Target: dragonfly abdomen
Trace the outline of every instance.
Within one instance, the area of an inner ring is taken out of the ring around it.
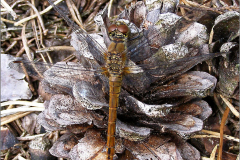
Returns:
[[[113,78],[118,81],[109,81],[109,96],[110,94],[109,101],[109,112],[108,125],[107,142],[107,149],[108,159],[111,160],[113,159],[113,157],[115,150],[115,135],[116,125],[117,113],[117,109],[119,102],[119,94],[121,90],[122,77],[120,74],[120,76]]]

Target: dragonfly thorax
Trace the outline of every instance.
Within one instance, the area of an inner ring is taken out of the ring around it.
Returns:
[[[113,42],[109,45],[108,50],[108,52],[105,57],[106,61],[105,67],[107,71],[109,77],[121,76],[123,72],[125,66],[126,56],[126,52],[123,52],[126,50],[126,46],[124,42]]]

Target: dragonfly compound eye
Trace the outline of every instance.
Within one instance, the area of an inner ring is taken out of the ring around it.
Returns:
[[[110,26],[109,25],[108,32],[111,32],[117,29],[117,25],[113,24]]]
[[[127,25],[118,25],[117,28],[121,33],[126,34],[129,32],[129,29]]]

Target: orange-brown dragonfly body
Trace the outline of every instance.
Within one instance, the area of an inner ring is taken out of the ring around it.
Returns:
[[[123,74],[124,74],[129,72],[127,67],[125,67],[126,57],[126,43],[129,31],[129,30],[126,24],[118,21],[117,23],[112,25],[108,28],[109,36],[112,41],[108,48],[108,53],[104,55],[106,62],[105,68],[104,66],[103,69],[104,73],[109,79],[109,113],[108,124],[107,141],[107,151],[108,159],[113,159],[115,143],[116,117],[117,119],[117,109],[119,101],[119,94],[121,89],[122,79]]]

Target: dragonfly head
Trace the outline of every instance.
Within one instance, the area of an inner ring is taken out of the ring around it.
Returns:
[[[128,37],[129,32],[129,28],[128,28],[127,24],[121,21],[117,21],[116,23],[111,25],[110,27],[109,25],[108,32],[109,36],[111,40],[116,41],[126,41]]]

